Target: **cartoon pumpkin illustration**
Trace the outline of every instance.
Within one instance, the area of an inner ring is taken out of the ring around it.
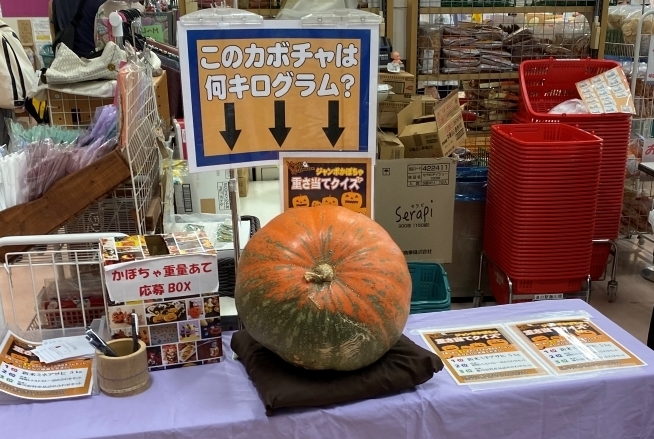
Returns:
[[[565,337],[555,335],[555,336],[550,337],[550,340],[553,342],[559,342],[565,340]]]
[[[549,341],[549,337],[540,335],[532,338],[532,342],[536,343],[541,342],[545,342]]]
[[[458,347],[455,345],[446,345],[441,348],[444,351],[449,351],[458,350]]]
[[[322,203],[319,201],[318,200],[314,200],[313,202],[312,200],[311,207],[320,206]]]
[[[293,197],[292,202],[292,204],[294,208],[301,207],[309,207],[310,204],[309,199],[307,195],[300,195]]]
[[[354,192],[345,192],[341,197],[341,205],[353,211],[358,212],[362,206],[363,202],[363,198],[361,194]]]
[[[328,197],[324,197],[322,200],[322,204],[325,205],[329,205],[338,206],[338,199],[334,197],[330,196]]]
[[[509,345],[508,341],[503,339],[489,339],[486,343],[490,346],[505,346]]]
[[[485,348],[489,346],[485,343],[477,342],[473,343],[471,343],[470,346],[472,348]]]

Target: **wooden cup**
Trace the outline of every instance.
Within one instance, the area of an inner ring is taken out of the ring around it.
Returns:
[[[139,348],[137,352],[132,352],[132,338],[108,341],[107,343],[116,353],[119,357],[109,357],[99,353],[96,355],[97,361],[98,382],[101,390],[109,396],[120,397],[132,396],[143,392],[149,388],[151,381],[147,361],[146,344],[139,340]]]

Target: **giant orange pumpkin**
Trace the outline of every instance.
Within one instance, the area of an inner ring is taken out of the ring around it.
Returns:
[[[375,362],[398,341],[409,315],[411,295],[411,281],[406,261],[402,252],[382,227],[367,217],[341,207],[321,205],[308,209],[291,209],[276,217],[249,240],[239,260],[235,292],[236,307],[245,327],[253,338],[291,364],[309,369],[355,370]]]

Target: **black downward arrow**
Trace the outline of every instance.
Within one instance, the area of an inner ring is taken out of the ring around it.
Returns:
[[[240,135],[241,131],[236,129],[235,112],[234,103],[224,103],[225,123],[225,131],[220,131],[221,134],[228,146],[233,151],[235,145]]]
[[[345,128],[339,126],[340,119],[339,114],[339,101],[328,101],[328,127],[324,128],[323,129],[333,148],[341,136]]]
[[[275,128],[269,128],[273,136],[280,147],[282,146],[287,137],[290,132],[291,128],[286,127],[285,116],[285,101],[274,101],[275,123]]]

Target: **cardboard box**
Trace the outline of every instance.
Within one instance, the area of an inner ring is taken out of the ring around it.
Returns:
[[[462,113],[458,101],[458,95],[456,91],[434,105],[434,119],[426,118],[419,120],[422,116],[422,101],[414,101],[398,114],[398,137],[405,147],[405,158],[411,158],[448,157],[457,147],[465,145],[466,139],[466,130],[463,122]]]
[[[392,91],[398,95],[402,95],[409,98],[413,95],[415,95],[415,75],[403,71],[399,73],[391,73],[387,72],[383,73],[379,73],[378,82],[381,83],[387,84],[393,87]]]
[[[377,132],[377,158],[381,160],[400,159],[404,158],[404,145],[399,140],[395,134],[381,132]]]
[[[409,98],[399,95],[391,95],[384,102],[379,103],[379,114],[378,123],[381,128],[396,130],[398,128],[397,115],[412,102],[417,99],[421,100],[422,104],[422,115],[426,115],[433,114],[435,105],[439,101],[429,96],[421,96],[423,97],[413,96]]]
[[[377,161],[375,169],[375,204],[375,220],[388,232],[404,253],[407,261],[432,261],[440,263],[452,263],[456,161],[449,158],[434,159],[434,158],[422,159],[382,160]]]
[[[237,170],[238,179],[238,183],[239,197],[247,197],[249,189],[250,172],[250,168],[246,168],[242,169]]]
[[[139,338],[148,345],[148,365],[150,370],[216,363],[222,359],[222,348],[218,286],[218,261],[216,251],[204,232],[185,232],[163,235],[133,236],[120,239],[108,238],[101,240],[107,293],[106,312],[112,339],[131,337],[131,313],[136,313],[138,320]]]

